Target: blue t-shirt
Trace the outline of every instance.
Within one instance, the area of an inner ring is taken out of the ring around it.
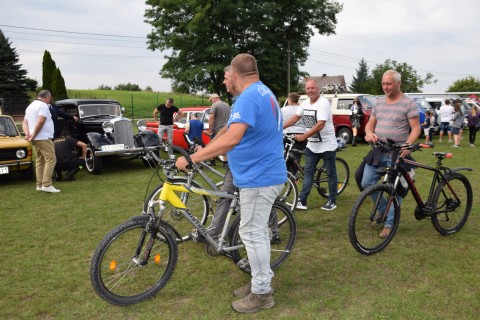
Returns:
[[[238,145],[228,152],[228,160],[233,177],[235,186],[242,188],[251,188],[271,186],[285,183],[287,176],[286,165],[283,156],[283,128],[281,111],[276,98],[269,88],[259,81],[251,85],[238,96],[233,107],[227,127],[234,123],[244,123],[250,125]]]
[[[199,120],[195,119],[189,121],[189,131],[188,136],[192,142],[194,139],[196,137],[200,139],[201,141],[202,137],[202,132],[204,127],[202,122]]]

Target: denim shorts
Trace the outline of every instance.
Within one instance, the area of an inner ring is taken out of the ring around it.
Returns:
[[[440,131],[446,133],[444,132],[451,131],[451,128],[449,122],[441,122],[440,129]]]
[[[455,135],[460,133],[460,128],[452,127],[451,130],[452,134],[456,134]]]

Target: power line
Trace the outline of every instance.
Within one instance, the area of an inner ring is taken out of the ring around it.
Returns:
[[[90,35],[99,36],[118,37],[125,38],[130,38],[145,39],[145,37],[121,35],[110,34],[90,33],[71,31],[59,30],[47,29],[35,28],[23,27],[7,25],[0,24],[0,26],[19,29],[24,29],[40,31],[55,32],[61,33],[78,34]]]
[[[8,33],[21,34],[39,36],[43,36],[61,38],[76,39],[97,40],[106,41],[123,42],[127,41],[132,42],[145,43],[145,41],[143,40],[135,40],[115,39],[102,39],[87,37],[83,37],[67,35],[56,35],[40,33],[23,32],[17,31],[7,31]]]

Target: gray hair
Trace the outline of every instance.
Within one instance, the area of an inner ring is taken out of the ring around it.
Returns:
[[[389,70],[388,70],[383,74],[386,75],[392,75],[394,80],[397,82],[400,82],[401,80],[401,74],[395,70],[391,69]]]
[[[46,90],[43,90],[38,93],[38,98],[46,99],[51,97],[51,95],[50,91]]]

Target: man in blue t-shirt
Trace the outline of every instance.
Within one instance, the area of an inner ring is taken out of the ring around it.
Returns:
[[[273,203],[280,192],[287,178],[286,166],[283,157],[283,132],[281,111],[276,98],[269,88],[260,81],[255,58],[248,54],[239,54],[232,60],[231,65],[232,82],[235,89],[239,94],[233,107],[226,132],[211,142],[207,146],[191,156],[194,163],[212,158],[227,152],[229,164],[233,175],[234,183],[240,190],[241,222],[239,232],[246,249],[251,270],[252,278],[251,282],[240,288],[234,290],[234,295],[242,299],[232,302],[232,308],[238,312],[247,313],[269,308],[274,306],[271,283],[273,273],[270,267],[270,238],[268,232],[268,221]],[[186,161],[182,156],[176,163],[178,169],[185,170],[187,165]]]

